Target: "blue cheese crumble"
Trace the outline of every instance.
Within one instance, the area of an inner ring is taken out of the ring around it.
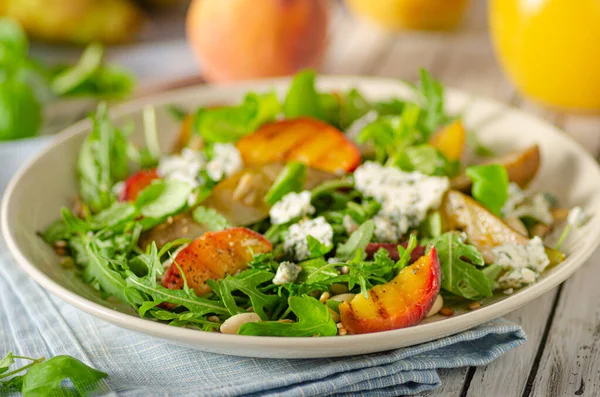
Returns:
[[[545,247],[541,238],[536,236],[526,245],[503,245],[492,248],[492,253],[495,258],[494,264],[504,267],[505,272],[497,281],[497,287],[505,290],[517,288],[528,285],[533,284],[550,263],[550,261],[545,251]]]
[[[509,185],[508,194],[508,198],[501,211],[505,219],[506,218],[521,218],[526,216],[531,217],[546,225],[550,225],[553,223],[554,219],[551,212],[551,204],[543,193],[538,193],[531,195],[527,195],[516,183],[512,182]]]
[[[321,216],[311,220],[307,219],[299,222],[290,226],[284,240],[284,248],[285,252],[295,257],[299,261],[309,258],[309,250],[307,240],[309,235],[316,239],[321,243],[327,246],[331,246],[333,243],[333,229],[331,225],[326,222],[325,218]]]
[[[239,150],[232,144],[215,143],[213,147],[213,155],[206,165],[206,171],[210,178],[217,182],[224,178],[229,176],[242,169],[243,165],[242,159]]]
[[[298,193],[292,192],[287,194],[279,201],[273,205],[269,212],[272,224],[282,224],[290,221],[296,218],[312,214],[315,212],[315,208],[311,204],[311,192],[307,191],[305,191]]]
[[[586,215],[584,211],[581,207],[578,206],[571,209],[568,214],[567,221],[568,225],[573,228],[578,228],[582,226],[586,221],[587,219]]]
[[[172,179],[186,182],[194,188],[198,187],[202,181],[199,177],[200,171],[205,167],[206,161],[203,153],[185,147],[180,154],[171,155],[161,158],[157,170],[158,176],[165,179]]]
[[[367,162],[356,169],[354,174],[355,186],[363,195],[374,198],[383,206],[377,216],[384,218],[396,226],[397,230],[392,231],[399,236],[405,234],[409,228],[418,226],[425,218],[429,210],[436,209],[440,206],[443,195],[449,189],[449,179],[445,177],[428,176],[418,172],[405,172],[395,167],[387,167],[374,162]],[[383,237],[391,237],[391,231],[389,236],[380,235]]]
[[[301,267],[291,262],[285,261],[281,262],[277,269],[276,275],[272,280],[273,284],[278,285],[282,285],[288,283],[297,281],[298,276],[302,269]]]
[[[375,225],[374,235],[377,241],[383,243],[392,243],[400,241],[401,234],[399,233],[399,229],[397,225],[389,219],[380,215],[373,217]]]

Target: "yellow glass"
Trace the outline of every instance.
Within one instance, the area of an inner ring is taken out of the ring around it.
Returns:
[[[489,0],[489,17],[492,39],[495,45],[497,56],[509,77],[521,92],[535,100],[552,106],[574,110],[596,112],[600,111],[600,0]]]

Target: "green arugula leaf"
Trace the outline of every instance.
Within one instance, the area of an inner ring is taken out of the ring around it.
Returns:
[[[313,70],[303,70],[295,75],[291,83],[283,105],[283,112],[287,118],[297,118],[302,116],[306,116],[321,119],[325,117],[321,108],[318,94],[315,87],[315,81],[316,75]]]
[[[42,123],[42,107],[32,88],[23,77],[17,76],[13,76],[9,74],[0,83],[0,116],[0,141],[28,138],[37,135]],[[1,65],[3,55],[0,52],[0,65]]]
[[[195,208],[192,214],[193,218],[196,222],[205,226],[211,231],[218,231],[229,228],[231,226],[227,218],[222,215],[214,209],[201,206]]]
[[[267,193],[264,200],[269,205],[273,205],[287,194],[293,192],[301,192],[307,175],[307,167],[305,164],[297,162],[289,162],[279,174],[278,176]]]
[[[0,374],[2,374],[6,372],[9,368],[11,366],[15,363],[14,357],[11,351],[6,356],[1,359],[0,360]]]
[[[123,301],[127,301],[123,291],[126,286],[125,278],[111,266],[111,259],[112,255],[102,252],[100,245],[89,237],[83,236],[74,239],[70,242],[71,246],[73,240],[78,239],[82,240],[81,244],[86,261],[82,274],[84,281],[98,289],[104,296],[114,296]]]
[[[399,270],[401,270],[408,265],[411,258],[411,253],[416,247],[417,243],[417,239],[415,234],[411,234],[406,248],[405,249],[402,245],[398,245],[398,250],[400,258],[396,263],[394,267]]]
[[[116,196],[112,190],[114,183],[127,177],[128,173],[127,139],[121,131],[113,126],[108,116],[107,105],[103,103],[98,106],[96,113],[92,116],[93,126],[92,132],[81,147],[78,160],[78,170],[81,196],[84,202],[89,205],[93,212],[98,212],[108,207],[116,200]]]
[[[271,93],[260,95],[253,93],[249,93],[245,98],[243,103],[237,106],[230,106],[208,109],[203,108],[197,112],[194,123],[194,129],[207,143],[224,142],[235,142],[254,131],[260,126],[265,123],[274,120],[279,113],[281,108],[279,103],[275,94]]]
[[[68,240],[71,235],[68,228],[65,224],[62,219],[55,221],[48,226],[42,233],[42,237],[47,244],[53,245],[56,241],[63,240]]]
[[[2,17],[4,18],[0,18],[0,63],[3,67],[14,66],[14,62],[20,62],[20,60],[26,58],[28,53],[29,47],[27,36],[21,26],[14,19]]]
[[[420,71],[420,77],[419,92],[421,93],[424,100],[424,115],[422,123],[424,130],[430,135],[440,127],[446,123],[449,119],[444,110],[444,88],[442,84],[434,79],[427,70],[422,68]]]
[[[313,258],[322,257],[328,253],[333,249],[333,245],[329,246],[322,243],[311,235],[307,235],[307,243],[310,256],[308,257]]]
[[[320,336],[333,336],[337,334],[337,327],[326,306],[314,298],[305,295],[301,297],[292,296],[288,298],[289,307],[293,313],[297,316],[298,321],[291,323],[286,323],[274,321],[265,321],[261,322],[247,323],[241,326],[238,332],[241,335],[251,335],[272,336],[305,337],[317,335]]]
[[[476,266],[484,266],[484,260],[482,255],[474,246],[464,243],[459,232],[447,232],[432,241],[432,245],[436,247],[442,270],[442,288],[456,295],[472,300],[478,300],[483,298],[492,296],[493,292],[488,278],[484,272],[476,268]]]
[[[322,282],[339,276],[339,273],[334,268],[340,264],[328,263],[324,258],[321,257],[315,258],[304,261],[298,264],[302,269],[298,277],[298,281],[308,284],[312,284]]]
[[[341,129],[345,130],[355,121],[367,114],[373,107],[369,101],[356,89],[353,88],[344,95],[342,95],[339,101],[341,104],[339,111],[339,125]]]
[[[193,190],[190,184],[183,181],[171,179],[164,179],[155,181],[140,193],[136,201],[136,205],[139,209],[140,213],[145,217],[159,219],[176,213],[183,209],[188,204],[188,199]]]
[[[128,288],[132,288],[150,296],[154,302],[162,303],[165,302],[181,306],[198,315],[214,314],[218,315],[223,314],[228,314],[227,310],[220,302],[196,296],[191,289],[174,290],[168,289],[156,284],[156,279],[152,280],[148,277],[141,278],[129,271],[126,281]],[[144,312],[153,306],[150,304],[145,303],[140,306]]]
[[[439,211],[434,211],[428,215],[419,227],[419,235],[426,238],[434,238],[439,237],[442,233],[442,220],[441,215]]]
[[[116,202],[109,207],[94,215],[89,221],[89,226],[91,230],[95,230],[108,229],[133,220],[137,217],[138,213],[136,206],[130,203]]]
[[[65,379],[69,378],[80,395],[87,395],[98,387],[98,382],[109,375],[105,373],[94,369],[84,364],[73,357],[61,355],[52,358],[31,368],[23,378],[22,391],[24,397],[35,397],[48,396],[62,394],[61,383]]]
[[[279,297],[274,295],[267,295],[257,289],[262,284],[273,279],[274,274],[270,272],[262,270],[246,270],[234,276],[228,275],[225,279],[217,280],[207,280],[208,284],[214,293],[218,295],[231,315],[241,313],[247,311],[238,307],[232,294],[235,291],[239,291],[248,296],[255,313],[257,313],[263,320],[268,318],[264,309],[271,309],[279,302]]]
[[[400,155],[396,157],[394,165],[398,166],[405,171],[418,171],[426,175],[435,176],[446,176],[451,177],[456,175],[460,169],[460,162],[456,161],[452,162],[446,159],[439,150],[428,144],[413,146],[408,148]]]
[[[502,165],[496,164],[491,164],[487,165],[469,166],[466,170],[466,175],[473,181],[472,190],[473,197],[496,215],[500,216],[502,208],[508,198],[508,192],[509,180],[507,171]]]
[[[178,313],[160,309],[158,309],[149,311],[150,316],[162,321],[169,321],[169,325],[174,326],[185,326],[190,325],[201,328],[204,331],[210,332],[213,331],[218,330],[221,324],[219,323],[207,320],[205,317],[192,312],[184,312]]]
[[[373,235],[375,230],[375,224],[373,220],[368,220],[361,225],[355,232],[351,234],[347,242],[339,245],[336,251],[336,258],[345,261],[354,258],[359,251],[362,258],[366,257],[365,249],[369,242],[373,239]]]

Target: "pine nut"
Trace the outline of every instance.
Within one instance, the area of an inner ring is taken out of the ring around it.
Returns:
[[[446,307],[442,307],[439,312],[441,315],[448,316],[453,316],[454,314],[454,313],[453,309]]]
[[[330,293],[328,292],[323,292],[320,297],[319,300],[321,303],[325,303],[329,298],[330,297]]]
[[[438,294],[435,301],[433,305],[429,311],[426,316],[426,318],[430,317],[438,313],[442,309],[443,305],[443,300],[442,296]]]
[[[352,300],[356,295],[357,294],[349,293],[345,293],[343,294],[335,295],[329,299],[339,302],[348,302]]]
[[[472,302],[467,306],[469,310],[475,310],[480,308],[481,307],[481,303],[479,302]]]
[[[261,318],[255,313],[241,313],[233,316],[224,321],[220,328],[221,333],[226,334],[237,334],[240,327],[244,324],[251,322],[260,322]]]

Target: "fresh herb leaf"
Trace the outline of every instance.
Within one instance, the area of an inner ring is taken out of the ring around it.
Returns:
[[[344,244],[339,245],[336,251],[336,258],[344,261],[354,258],[357,254],[358,251],[363,258],[366,256],[365,249],[368,244],[373,238],[375,227],[374,221],[370,220],[363,223],[349,238]]]
[[[227,218],[222,215],[214,209],[201,206],[195,208],[192,214],[193,218],[196,222],[205,226],[211,231],[219,231],[231,227],[231,226]]]
[[[242,324],[237,334],[244,335],[281,336],[295,337],[321,336],[333,336],[337,334],[337,328],[335,322],[332,318],[327,307],[316,299],[305,295],[301,297],[294,296],[290,297],[288,301],[290,309],[297,317],[298,321],[291,323],[286,323],[274,321],[267,321]]]
[[[262,284],[273,279],[274,274],[270,272],[261,270],[247,270],[234,276],[228,275],[225,279],[217,280],[208,279],[208,284],[214,293],[218,295],[231,315],[237,314],[246,311],[237,306],[232,293],[235,291],[239,291],[249,297],[253,309],[263,320],[268,318],[265,309],[270,310],[279,302],[279,297],[275,295],[268,295],[260,291],[258,287]]]
[[[340,264],[328,263],[324,258],[321,257],[315,258],[304,261],[298,264],[302,269],[297,280],[303,283],[310,284],[318,283],[339,276],[339,274],[334,268]]]
[[[308,249],[310,254],[310,258],[322,257],[328,253],[333,249],[333,245],[329,246],[324,244],[317,239],[310,235],[307,235],[307,241]]]
[[[139,195],[136,201],[136,205],[139,209],[140,213],[145,217],[159,219],[177,213],[187,205],[189,197],[193,190],[190,184],[183,181],[172,179],[164,179],[162,180],[157,180],[143,190]]]
[[[415,146],[409,147],[401,154],[397,156],[394,163],[405,171],[418,171],[426,175],[435,176],[453,176],[457,174],[460,168],[460,162],[451,162],[436,148],[428,144],[423,144]]]
[[[89,226],[91,230],[96,230],[112,228],[126,222],[134,220],[138,214],[136,206],[130,203],[116,202],[109,207],[94,215],[89,221]]]
[[[419,227],[420,236],[427,238],[434,238],[439,237],[442,233],[442,222],[441,215],[439,211],[434,211],[428,215]]]
[[[62,394],[61,383],[65,379],[69,378],[80,395],[87,395],[98,387],[98,381],[108,376],[106,373],[96,370],[69,356],[61,355],[52,358],[31,368],[23,378],[22,391],[24,397],[43,396],[48,396]]]
[[[431,243],[437,250],[442,270],[442,288],[456,295],[472,300],[478,300],[483,298],[492,296],[492,290],[488,278],[484,272],[476,268],[476,266],[484,266],[484,260],[482,254],[472,245],[466,244],[458,232],[448,232],[435,239]]]
[[[416,248],[417,244],[417,239],[415,234],[411,234],[406,248],[405,249],[402,245],[398,245],[398,250],[400,258],[395,265],[395,269],[400,270],[407,266],[411,258],[412,251]]]
[[[473,181],[472,190],[473,197],[496,215],[500,216],[501,210],[508,198],[508,192],[509,180],[507,171],[502,165],[496,164],[491,164],[487,165],[470,166],[466,170],[466,175]]]
[[[274,120],[280,111],[280,106],[275,94],[271,93],[260,95],[251,93],[246,96],[243,103],[237,106],[229,106],[209,109],[203,108],[198,111],[194,123],[194,129],[207,143],[224,142],[236,142],[244,136],[254,131],[260,126],[265,123]]]
[[[38,132],[42,123],[42,110],[41,105],[30,85],[21,77],[16,75],[14,76],[7,75],[0,83],[0,113],[2,116],[0,119],[0,141],[8,140],[21,139],[35,136]]]
[[[269,205],[273,205],[287,194],[293,192],[299,192],[302,190],[307,174],[307,167],[305,164],[297,162],[289,162],[280,173],[267,193],[265,197],[265,202]]]
[[[56,241],[69,239],[70,235],[71,235],[65,223],[61,220],[56,220],[42,232],[42,237],[47,244],[53,245]]]
[[[372,108],[371,104],[358,90],[353,88],[340,98],[341,105],[339,111],[339,127],[344,130],[350,126],[355,121],[367,114]]]
[[[111,259],[112,255],[103,250],[98,242],[93,239],[86,236],[82,236],[74,239],[81,239],[81,246],[83,250],[83,254],[87,260],[82,274],[85,282],[95,287],[106,296],[114,296],[123,301],[127,301],[123,291],[126,286],[125,279],[111,265]]]
[[[324,115],[320,105],[319,96],[315,87],[315,81],[316,75],[313,70],[305,70],[296,74],[292,81],[283,105],[283,112],[287,118],[297,118],[303,116],[314,117],[312,118],[323,119]]]
[[[444,110],[444,87],[440,82],[435,80],[427,70],[422,68],[420,71],[420,83],[418,86],[419,91],[424,100],[423,108],[424,110],[422,122],[423,128],[429,135],[438,129],[440,126],[445,124],[449,119]]]

